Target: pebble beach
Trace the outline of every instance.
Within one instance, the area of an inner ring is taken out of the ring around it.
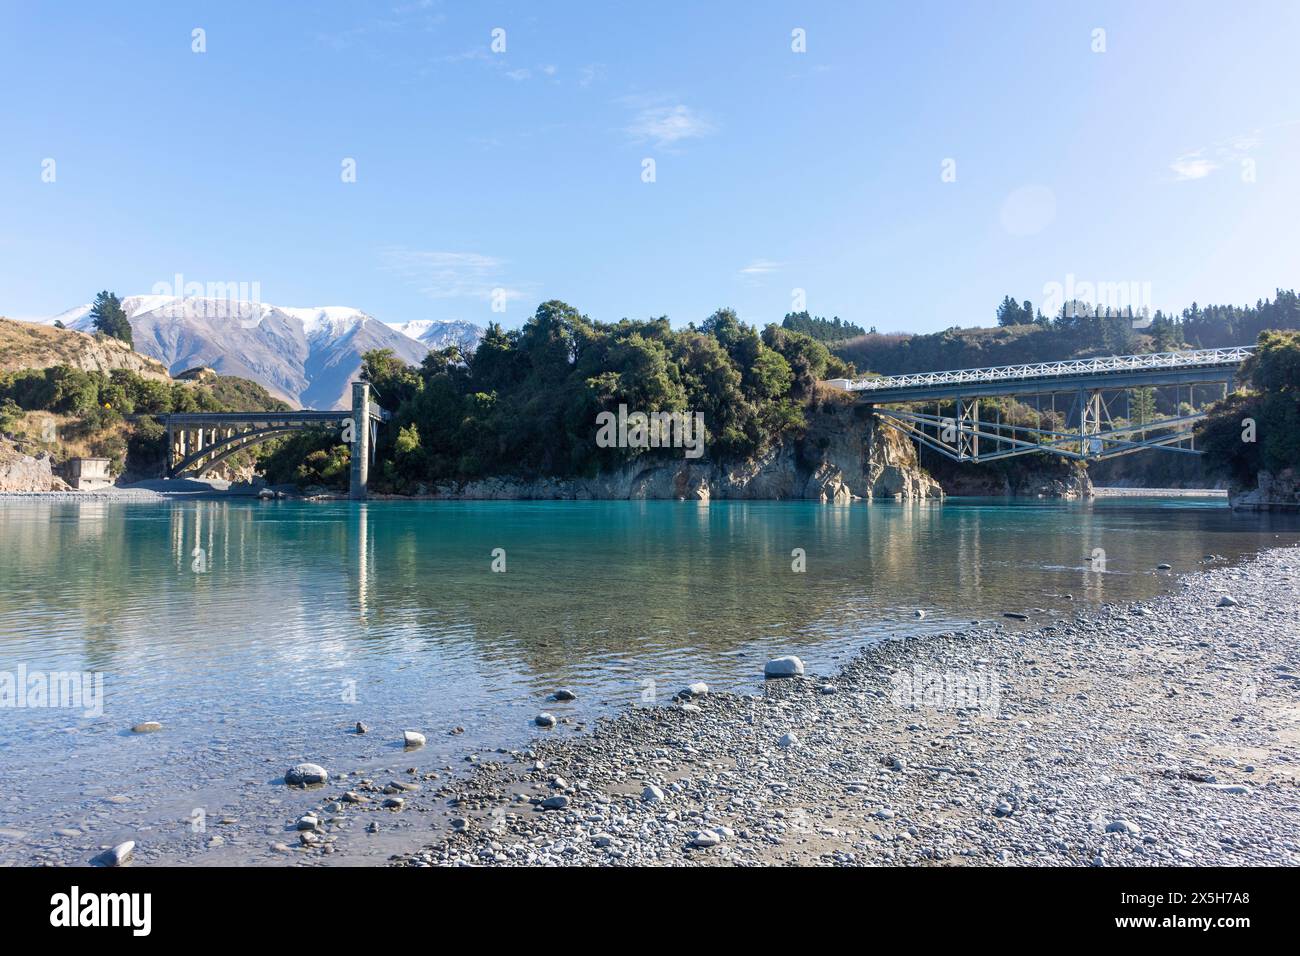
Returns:
[[[396,814],[419,816],[404,832],[412,847],[389,861],[398,866],[530,865],[1028,865],[1040,866],[1295,865],[1300,859],[1300,547],[1267,551],[1239,566],[1207,566],[1182,576],[1169,595],[1050,622],[985,622],[960,632],[865,646],[838,673],[771,678],[753,695],[714,693],[701,683],[684,689],[663,706],[633,708],[562,738],[550,719],[563,728],[563,700],[544,705],[535,742],[526,750],[485,754],[467,776],[454,779],[336,780],[324,784],[320,812],[286,826],[301,835],[279,846],[305,863],[334,852],[357,830],[381,831]]]

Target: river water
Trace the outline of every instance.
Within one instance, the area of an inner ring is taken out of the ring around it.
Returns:
[[[299,759],[378,774],[403,768],[463,768],[468,753],[521,745],[538,731],[530,722],[540,710],[584,720],[630,705],[661,702],[695,679],[721,689],[754,690],[767,657],[794,652],[823,672],[868,640],[918,636],[1015,610],[1042,624],[1097,604],[1149,597],[1174,583],[1156,564],[1192,571],[1210,553],[1232,560],[1270,545],[1300,542],[1300,525],[1294,517],[1233,515],[1219,499],[1115,499],[1075,502],[951,499],[942,503],[826,505],[803,502],[373,502],[365,505],[227,500],[158,503],[0,499],[0,675],[88,672],[103,683],[102,706],[35,706],[31,693],[0,708],[0,863],[85,862],[103,845],[132,838],[159,860],[240,862],[264,860],[295,805],[275,779]],[[215,852],[194,820],[240,819],[239,838]],[[429,746],[404,753],[399,744],[403,729],[423,731]],[[560,686],[579,694],[572,704],[545,701]],[[133,723],[162,721],[160,733],[131,734]],[[348,732],[359,719],[373,728],[365,737]]]

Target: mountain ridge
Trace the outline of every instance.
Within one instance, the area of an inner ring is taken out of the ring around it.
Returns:
[[[162,362],[173,375],[196,366],[210,367],[222,375],[233,375],[254,380],[287,402],[306,408],[344,408],[350,401],[350,382],[356,379],[364,352],[387,347],[408,364],[419,365],[430,351],[456,344],[465,354],[473,351],[484,332],[479,326],[460,320],[422,320],[397,324],[385,323],[359,309],[346,306],[283,307],[261,302],[156,295],[122,298],[122,306],[131,324],[136,352]],[[89,304],[66,311],[39,324],[51,325],[57,321],[76,331],[94,331]]]

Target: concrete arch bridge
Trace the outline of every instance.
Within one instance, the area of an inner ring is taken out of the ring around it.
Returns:
[[[352,408],[340,410],[301,410],[270,412],[252,412],[176,413],[159,417],[166,430],[167,448],[166,477],[199,477],[234,454],[269,440],[298,432],[338,428],[342,440],[351,445],[350,498],[366,498],[369,467],[373,460],[377,427],[390,417],[389,413],[372,402],[368,382],[353,382]]]

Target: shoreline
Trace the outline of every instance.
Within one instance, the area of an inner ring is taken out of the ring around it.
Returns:
[[[389,858],[394,865],[1300,865],[1296,826],[1300,816],[1300,661],[1292,644],[1300,625],[1300,546],[1264,550],[1240,565],[1215,567],[1184,575],[1175,591],[1149,601],[1103,608],[1040,627],[1019,627],[1013,620],[919,639],[900,638],[864,647],[833,676],[767,680],[757,695],[690,694],[600,719],[580,734],[558,737],[545,730],[528,749],[499,753],[423,795],[419,783],[330,783],[312,845],[281,850],[310,857],[335,852],[334,839],[354,824],[414,810],[431,832],[403,835],[410,848]],[[384,795],[407,788],[400,807],[384,807]],[[539,704],[565,724],[564,703]]]
[[[1093,497],[1119,498],[1128,497],[1214,498],[1226,500],[1230,497],[1228,491],[1224,489],[1200,488],[1151,488],[1116,486],[1093,486]]]
[[[160,480],[91,490],[23,491],[0,491],[0,500],[30,500],[148,502],[239,499],[286,500],[316,502],[351,501],[345,492],[310,494],[286,487],[186,480],[173,480],[182,487],[168,488],[169,482]],[[446,494],[402,495],[376,492],[368,496],[367,502],[400,501],[476,501],[625,500],[695,500],[676,497],[661,498],[535,497],[504,497]],[[1228,492],[1221,490],[1209,489],[1094,487],[1092,498],[1195,498],[1228,500]],[[778,498],[720,498],[716,500],[756,501],[811,500],[804,498]],[[1040,499],[1039,494],[975,496],[1016,499]],[[970,497],[946,495],[929,499],[902,498],[903,501],[941,501],[948,497]],[[872,498],[855,498],[851,501],[872,502]]]

